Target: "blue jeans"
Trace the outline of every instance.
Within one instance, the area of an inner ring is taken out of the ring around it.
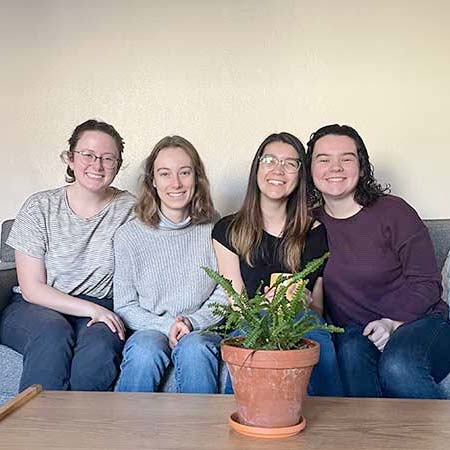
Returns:
[[[166,335],[156,330],[143,330],[134,332],[125,344],[120,376],[116,387],[116,391],[139,392],[156,392],[163,380],[167,368],[173,363],[175,370],[176,391],[180,393],[217,393],[219,389],[219,363],[220,357],[219,346],[221,338],[215,334],[204,334],[194,331],[184,336],[172,350]]]
[[[65,315],[51,309],[27,302],[20,294],[13,295],[12,303],[4,310],[0,323],[0,341],[23,355],[23,369],[20,385],[21,391],[33,384],[41,384],[45,390],[66,390],[101,391],[110,390],[118,374],[123,343],[104,323],[96,323],[89,327],[86,326],[90,318]],[[112,300],[101,300],[85,296],[79,297],[112,309]]]
[[[320,344],[320,357],[319,361],[313,369],[308,387],[308,394],[314,396],[343,396],[344,393],[337,361],[335,349],[331,335],[329,332],[321,330],[315,330],[305,334],[305,338],[312,339]],[[233,390],[229,374],[226,380],[225,389],[225,393],[233,393]],[[243,332],[236,331],[231,335],[236,336],[243,335]],[[320,317],[321,324],[326,322]],[[312,312],[310,314],[316,314]]]
[[[385,347],[384,351],[380,352],[368,338],[362,335],[363,326],[351,326],[347,327],[344,334],[336,335],[335,339],[338,359],[345,391],[347,395],[358,397],[382,397],[438,399],[450,398],[450,393],[441,382],[450,373],[450,324],[448,319],[436,315],[432,315],[403,325],[394,332]]]

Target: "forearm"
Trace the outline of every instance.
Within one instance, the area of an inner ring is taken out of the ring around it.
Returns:
[[[115,311],[122,319],[128,328],[135,331],[149,329],[153,329],[161,332],[167,335],[171,326],[175,319],[167,313],[161,316],[153,313],[140,306],[135,304],[131,305],[126,305],[115,307]]]
[[[241,293],[245,286],[242,277],[240,270],[239,259],[238,255],[232,252],[225,247],[217,241],[213,239],[213,246],[215,253],[218,267],[218,271],[222,276],[231,281],[232,285],[236,292]]]
[[[128,279],[123,278],[120,282],[115,276],[114,281],[114,310],[122,319],[128,328],[135,331],[149,329],[154,329],[167,334],[172,323],[176,319],[167,313],[160,315],[154,313],[145,307],[141,305],[140,297],[133,283]]]
[[[314,311],[321,316],[323,316],[324,306],[323,283],[322,277],[319,277],[314,285],[313,289],[311,293],[311,299],[310,308]]]
[[[317,304],[313,301],[309,306],[311,310],[315,312],[321,317],[323,317],[324,312],[323,308],[323,304]]]
[[[413,210],[410,219],[410,227],[405,236],[398,237],[392,244],[397,250],[402,266],[402,276],[404,280],[402,287],[388,295],[388,300],[392,300],[398,307],[399,315],[394,319],[402,321],[411,321],[428,314],[436,309],[443,309],[439,307],[442,290],[440,273],[437,266],[434,250],[427,230]]]
[[[391,313],[385,313],[390,319],[403,322],[409,322],[426,315],[438,308],[441,301],[441,293],[438,281],[420,279],[417,277],[409,277],[404,284],[401,289],[394,291],[380,299],[380,312],[384,315],[382,311],[391,311]],[[395,303],[395,310],[391,307]]]
[[[47,277],[45,265],[43,259],[35,258],[17,251],[15,252],[18,280],[22,295],[28,302],[52,309],[61,313],[81,317],[92,317],[97,307],[94,303],[76,298],[47,285]]]
[[[93,315],[94,303],[71,296],[43,283],[37,282],[24,287],[21,284],[21,292],[24,299],[31,303],[38,305],[43,306],[61,313],[81,317],[90,317]]]
[[[408,279],[405,287],[407,291],[406,294],[417,306],[420,312],[424,314],[428,313],[441,299],[442,292],[441,287],[440,277],[435,280],[427,280],[429,279],[418,280],[414,277],[408,277]]]
[[[185,316],[188,318],[192,325],[194,330],[199,330],[204,329],[221,321],[222,317],[217,316],[213,314],[213,305],[218,304],[227,305],[229,301],[225,293],[221,287],[217,286],[214,291],[208,299],[202,305],[196,312]]]
[[[202,330],[219,322],[222,318],[213,314],[211,309],[207,310],[202,308],[202,309],[197,311],[192,314],[184,316],[188,318],[192,325],[193,330]]]

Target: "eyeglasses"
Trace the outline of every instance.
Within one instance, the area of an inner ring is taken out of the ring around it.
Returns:
[[[301,163],[299,159],[292,158],[280,159],[273,155],[269,154],[265,154],[259,158],[259,163],[264,165],[269,168],[273,168],[278,165],[282,165],[287,173],[294,173],[298,172],[301,166]]]
[[[98,156],[91,152],[87,151],[79,151],[73,150],[72,152],[80,155],[80,158],[83,164],[88,165],[94,164],[98,158],[102,164],[105,169],[113,169],[117,167],[118,161],[121,160],[110,155]]]

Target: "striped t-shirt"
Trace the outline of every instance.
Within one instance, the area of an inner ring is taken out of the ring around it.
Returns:
[[[32,195],[23,205],[16,218],[6,244],[27,255],[44,260],[48,285],[70,295],[89,295],[100,299],[112,297],[112,286],[114,265],[113,244],[113,237],[118,227],[131,219],[135,199],[129,192],[116,189],[112,201],[94,216],[86,219],[78,216],[71,209],[68,203],[66,191],[67,186],[41,192]]]

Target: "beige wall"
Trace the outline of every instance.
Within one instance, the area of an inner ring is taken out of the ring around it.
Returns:
[[[210,1],[66,0],[0,0],[0,107],[2,134],[0,177],[0,220],[13,216],[26,197],[35,191],[62,185],[64,169],[57,157],[75,125],[90,117],[100,118],[113,123],[125,138],[127,167],[118,176],[116,185],[135,191],[140,163],[157,140],[167,134],[182,134],[197,146],[207,166],[217,206],[223,214],[240,205],[250,162],[259,143],[270,132],[285,130],[298,134],[304,141],[316,127],[333,122],[355,125],[365,139],[380,181],[391,182],[393,191],[412,203],[423,217],[450,217],[450,203],[447,199],[450,161],[450,25],[450,3],[446,0],[413,1],[309,0]]]

